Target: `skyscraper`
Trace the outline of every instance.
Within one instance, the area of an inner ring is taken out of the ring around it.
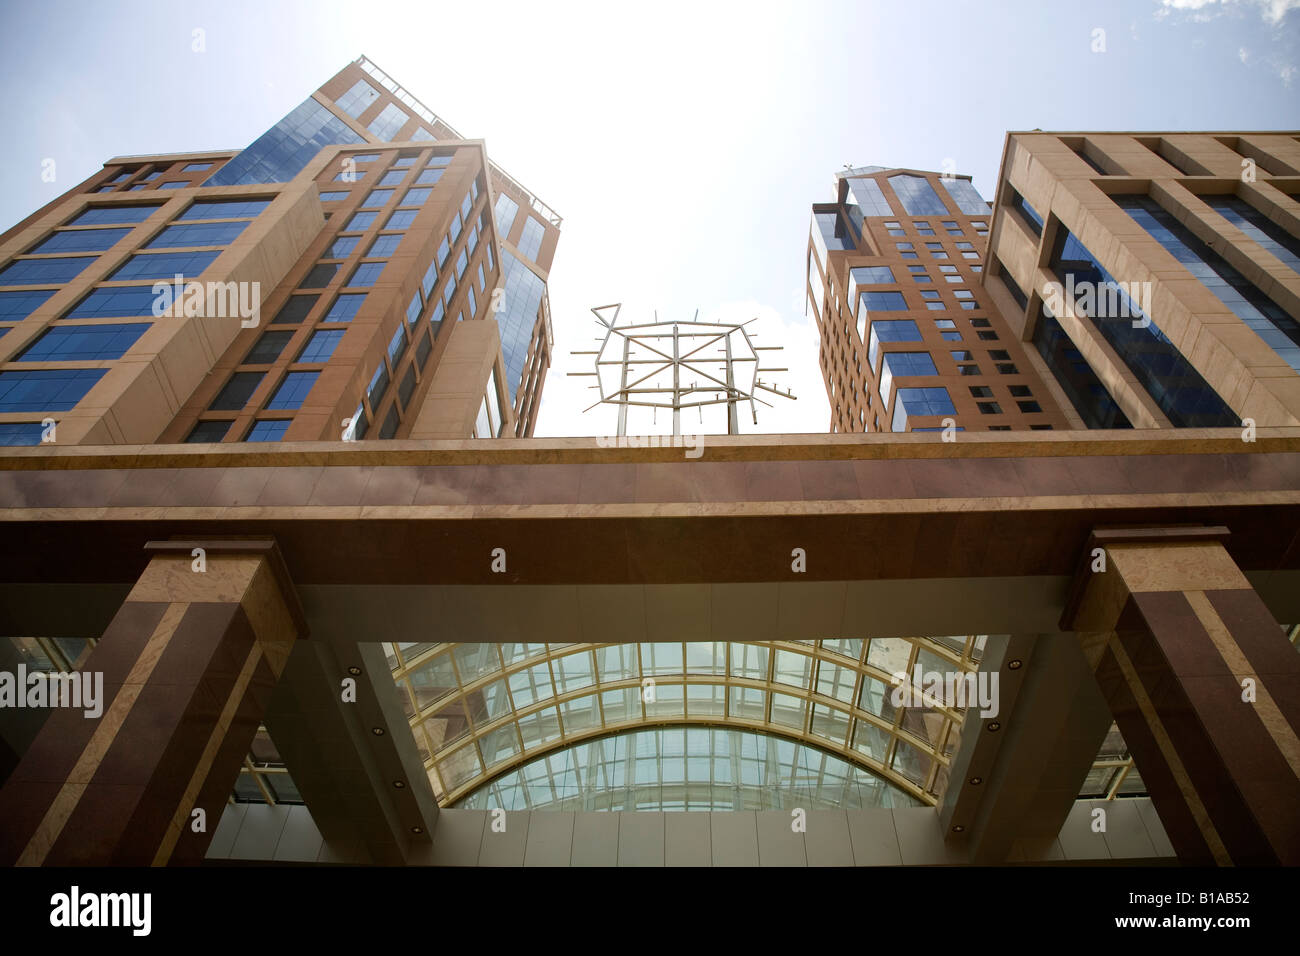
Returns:
[[[533,431],[552,344],[546,283],[562,219],[488,158],[483,140],[467,140],[364,57],[350,64],[243,151],[122,157],[4,234],[0,292],[0,432],[5,444],[95,444],[523,436]]]

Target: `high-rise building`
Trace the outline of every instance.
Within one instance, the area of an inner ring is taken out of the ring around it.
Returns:
[[[534,430],[552,345],[546,282],[559,234],[561,218],[488,158],[483,140],[468,140],[364,57],[346,67],[247,148],[237,151],[122,157],[0,236],[0,438],[6,444],[112,444],[527,436]]]
[[[1300,143],[1294,133],[1009,133],[997,188],[996,215],[964,177],[870,167],[837,173],[835,202],[814,206],[808,261],[809,301],[822,333],[822,368],[832,402],[832,431],[908,431],[937,429],[950,420],[956,430],[1209,427],[1300,423],[1300,343],[1296,179],[1300,169]]]

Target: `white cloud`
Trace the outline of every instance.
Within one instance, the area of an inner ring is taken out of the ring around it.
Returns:
[[[1159,0],[1161,8],[1155,13],[1158,18],[1164,17],[1172,10],[1183,11],[1191,14],[1191,19],[1196,22],[1207,22],[1227,12],[1231,8],[1236,8],[1241,4],[1258,9],[1261,17],[1270,27],[1279,27],[1289,11],[1300,8],[1300,0]]]
[[[1248,63],[1250,58],[1250,51],[1245,47],[1240,47],[1238,51],[1238,56],[1241,62],[1244,64]]]

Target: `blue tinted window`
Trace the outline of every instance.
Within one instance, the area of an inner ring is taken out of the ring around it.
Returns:
[[[362,143],[363,139],[324,106],[312,99],[308,99],[210,177],[204,185],[217,186],[262,183],[287,182],[303,169],[326,145]]]
[[[341,110],[354,119],[358,118],[373,102],[379,98],[379,92],[365,80],[358,80],[347,92],[335,102]]]
[[[264,377],[265,372],[235,372],[209,407],[213,410],[240,410],[244,408]]]
[[[353,294],[342,294],[338,296],[329,310],[321,320],[323,322],[349,322],[357,313],[365,299],[367,293],[357,293]]]
[[[367,127],[370,132],[381,140],[391,141],[394,137],[409,120],[409,115],[396,105],[389,103]]]
[[[290,372],[265,407],[274,410],[295,409],[300,407],[319,376],[319,372],[312,371],[308,372]]]
[[[449,154],[445,155],[435,155],[430,157],[426,165],[428,167],[446,167],[451,163],[454,154]]]
[[[185,439],[186,443],[217,443],[222,441],[231,426],[231,421],[200,421]]]
[[[428,199],[431,194],[432,190],[428,188],[412,188],[406,192],[401,202],[400,206],[416,206],[423,205]]]
[[[1035,236],[1041,236],[1043,231],[1044,223],[1042,216],[1029,204],[1019,192],[1012,188],[1008,187],[1010,199],[1009,204],[1019,215],[1022,221],[1028,226]]]
[[[185,188],[191,184],[187,181],[170,181],[162,183],[155,187],[158,189],[168,189]]]
[[[345,228],[346,231],[362,231],[368,228],[376,219],[378,213],[372,212],[358,212],[352,216]]]
[[[495,210],[495,219],[498,231],[503,239],[507,237],[510,231],[519,207],[517,202],[503,191],[498,194]]]
[[[1300,240],[1248,203],[1234,196],[1201,196],[1203,201],[1257,243],[1294,271],[1300,272]]]
[[[950,415],[955,414],[955,408],[945,387],[933,387],[929,388],[899,388],[890,430],[897,432],[906,431],[909,418],[915,416]]]
[[[260,420],[253,423],[244,440],[248,442],[267,442],[280,441],[286,432],[290,422],[289,420]]]
[[[384,268],[384,263],[361,263],[356,269],[347,283],[348,287],[372,287]]]
[[[106,369],[62,369],[58,370],[0,371],[0,412],[63,411],[72,409],[107,371]]]
[[[77,318],[154,316],[156,305],[160,315],[167,303],[153,292],[152,286],[125,287],[96,289],[77,303],[64,317]]]
[[[304,363],[327,362],[330,358],[344,334],[344,330],[316,330],[313,335],[297,358],[297,362]]]
[[[429,186],[437,183],[445,171],[441,169],[424,169],[418,176],[415,181],[415,185]]]
[[[209,169],[214,164],[210,162],[197,162],[193,163],[189,163],[183,167],[182,172],[203,171]]]
[[[1088,428],[1132,428],[1130,422],[1054,316],[1044,306],[1043,315],[1035,326],[1033,337],[1034,344]]]
[[[895,193],[903,205],[906,214],[910,216],[929,215],[945,215],[948,211],[946,206],[930,184],[927,178],[906,174],[898,174],[887,178]]]
[[[828,250],[854,250],[856,246],[852,234],[838,212],[815,212],[812,234],[816,246],[823,261]]]
[[[870,311],[905,311],[907,306],[902,292],[882,291],[869,292],[862,292],[860,298],[863,305]]]
[[[422,126],[416,129],[410,138],[413,141],[435,141],[436,137]]]
[[[417,214],[415,210],[403,210],[399,209],[391,214],[384,228],[388,230],[404,229],[410,226]]]
[[[1162,332],[1156,323],[1136,305],[1088,250],[1062,225],[1057,231],[1049,266],[1064,288],[1073,288],[1079,300],[1075,309],[1097,328],[1174,425],[1180,427],[1228,427],[1241,424],[1233,412]],[[1099,294],[1119,301],[1121,316],[1108,315],[1109,309],[1086,308],[1085,294],[1095,299]]]
[[[88,208],[65,225],[81,226],[141,222],[160,207],[156,205],[113,205]]]
[[[300,284],[301,289],[322,288],[328,285],[337,273],[340,267],[338,263],[318,263],[309,271]]]
[[[233,222],[193,224],[168,226],[145,247],[149,248],[225,245],[237,238],[249,224],[246,220]]]
[[[1267,295],[1151,198],[1147,196],[1117,196],[1115,201],[1198,280],[1295,370],[1300,371],[1300,324],[1280,305]]]
[[[940,177],[940,181],[961,212],[968,216],[985,216],[990,212],[989,206],[974,187],[970,181],[964,179]]]
[[[880,378],[880,394],[888,403],[895,376],[937,375],[937,370],[928,352],[884,352]]]
[[[494,315],[498,323],[506,374],[506,387],[511,405],[522,379],[527,352],[538,317],[538,311],[547,286],[526,264],[508,250],[501,262],[504,278],[504,293],[500,300],[503,308]]]
[[[398,247],[403,237],[399,235],[379,235],[372,244],[365,255],[370,258],[389,257]]]
[[[422,279],[421,290],[426,298],[430,297],[433,289],[437,282],[438,278],[438,266],[436,260],[431,262]]]
[[[225,219],[254,218],[269,206],[271,200],[238,200],[236,201],[197,201],[187,208],[175,221],[182,221]]]
[[[420,292],[418,290],[412,297],[408,304],[405,315],[407,323],[413,326],[418,319],[423,303]]]
[[[915,341],[922,341],[922,337],[918,327],[913,320],[876,320],[870,322],[869,345],[869,361],[874,369],[880,342]]]
[[[520,252],[535,262],[540,248],[544,233],[544,228],[541,223],[531,216],[527,216],[524,221],[523,229],[519,244]]]
[[[363,202],[360,208],[377,208],[381,207],[390,199],[393,194],[393,190],[389,189],[375,189],[371,191]]]
[[[398,362],[406,350],[408,343],[405,327],[400,325],[390,342],[387,351],[390,363],[395,369]]]
[[[30,291],[12,291],[0,292],[0,321],[12,321],[24,319],[31,314],[53,294],[55,290],[32,290]]]
[[[18,361],[84,361],[120,358],[151,325],[147,323],[51,327],[39,337],[18,357]]]
[[[0,447],[33,446],[41,444],[44,427],[41,423],[0,423]]]
[[[136,254],[108,277],[112,282],[134,279],[171,279],[178,274],[185,276],[197,276],[221,254],[217,251],[199,252]]]
[[[91,256],[47,259],[17,260],[0,271],[0,285],[28,285],[46,283],[60,283],[69,281],[86,268],[97,257]]]
[[[450,253],[450,245],[448,239],[444,238],[440,244],[437,251],[436,260],[439,270],[443,267],[447,261]]]
[[[271,364],[277,359],[294,334],[292,331],[268,331],[261,336],[244,359],[244,364]]]
[[[376,409],[389,383],[387,367],[382,361],[373,376],[367,388],[367,397],[372,409]]]
[[[391,170],[385,173],[379,182],[379,186],[394,186],[401,183],[406,175],[405,170],[397,169],[399,170]]]
[[[854,267],[850,271],[851,282],[859,285],[880,284],[893,284],[896,280],[891,268],[887,266]]]
[[[349,191],[328,191],[320,193],[320,200],[324,202],[343,201],[350,195]]]
[[[332,242],[323,256],[326,259],[342,259],[348,257],[356,247],[360,240],[360,237],[340,237]]]
[[[126,228],[111,228],[107,229],[90,229],[56,232],[28,250],[27,254],[47,254],[65,252],[103,251],[109,248],[128,234],[130,230]]]
[[[893,215],[893,212],[884,194],[876,180],[868,178],[849,178],[848,183],[852,197],[859,207],[863,216],[872,217]]]

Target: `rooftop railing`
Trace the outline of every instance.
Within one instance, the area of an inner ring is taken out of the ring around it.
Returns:
[[[355,61],[360,68],[376,80],[396,98],[406,105],[428,124],[440,123],[453,133],[454,137],[460,139],[466,138],[444,119],[438,116],[411,93],[404,88],[364,55]],[[539,199],[528,189],[496,163],[489,160],[490,164],[495,171],[529,198],[530,207],[557,228],[562,226],[562,217],[550,207]]]

